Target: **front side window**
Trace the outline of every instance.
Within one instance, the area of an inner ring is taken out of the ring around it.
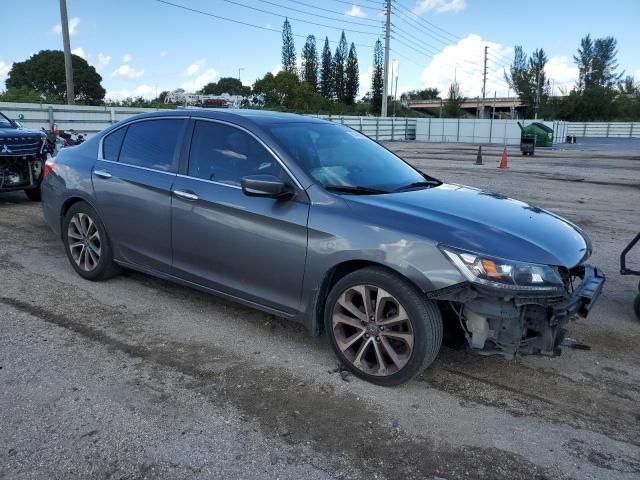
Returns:
[[[270,132],[291,157],[318,183],[326,188],[337,188],[341,187],[371,189],[380,193],[390,192],[404,187],[425,181],[425,177],[409,165],[374,141],[352,129],[337,124],[303,122],[305,123],[284,123],[271,126]]]
[[[236,186],[240,186],[242,177],[250,175],[263,174],[274,175],[284,179],[282,169],[272,155],[253,137],[240,129],[220,123],[205,121],[197,121],[195,125],[190,149],[188,173],[193,177]]]
[[[178,142],[184,123],[184,119],[160,119],[156,120],[147,120],[129,124],[120,152],[119,159],[121,163],[158,170],[173,172],[177,170],[177,160]]]

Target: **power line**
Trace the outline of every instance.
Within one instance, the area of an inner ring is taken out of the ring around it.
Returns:
[[[235,5],[255,11],[282,18],[287,18],[298,22],[305,23],[317,26],[339,30],[352,33],[357,33],[369,35],[379,36],[379,33],[357,30],[350,29],[346,29],[341,27],[323,24],[285,15],[280,14],[276,13],[266,10],[244,4],[233,0],[221,0],[227,3]],[[349,23],[353,24],[353,22],[345,21],[343,23]]]
[[[194,13],[230,22],[241,25],[259,29],[276,33],[282,34],[282,30],[250,23],[214,14],[175,3],[165,0],[153,0],[153,1],[174,7]],[[371,45],[355,43],[356,46],[373,49],[375,45]],[[293,34],[293,36],[306,39],[307,35],[297,34]],[[333,41],[329,42],[334,44],[338,42]]]
[[[267,0],[257,0],[263,3],[269,4],[280,8],[284,8],[288,10],[309,15],[334,21],[342,22],[359,26],[367,28],[374,28],[374,25],[368,24],[358,23],[354,21],[347,20],[336,18],[314,13],[309,12],[304,10],[298,9],[280,4]],[[313,8],[317,8],[321,10],[333,13],[343,16],[343,13],[325,9],[311,5],[300,2],[296,0],[288,0],[295,3],[299,3],[306,6]],[[248,8],[253,8],[253,7],[242,5]],[[371,19],[367,19],[365,20],[372,21]],[[375,23],[379,24],[382,22],[377,22]],[[231,2],[237,4],[236,2]]]
[[[397,18],[405,22],[409,26],[425,34],[436,41],[446,45],[449,45],[458,41],[447,38],[435,31],[426,27],[417,21],[400,11],[395,8],[395,11]]]
[[[297,0],[286,0],[290,2],[301,5],[318,10],[339,15],[342,16],[346,16],[351,18],[355,21],[372,22],[378,25],[382,25],[383,21],[370,18],[356,17],[347,15],[347,13],[320,7]],[[260,1],[281,7],[311,15],[320,16],[320,15],[298,10],[265,0],[258,0]],[[334,20],[344,21],[343,20],[335,19],[331,18]],[[368,26],[367,24],[362,26]]]
[[[378,9],[381,5],[382,7],[381,2],[373,0],[359,0],[362,2],[368,2],[369,4],[373,4],[377,6],[378,11],[382,11]],[[341,0],[333,0],[333,1],[351,6],[354,5],[353,1]],[[372,9],[372,10],[376,9],[375,7],[371,7],[362,5],[357,5],[363,8]]]
[[[414,17],[420,21],[431,26],[432,27],[444,33],[450,37],[452,37],[455,41],[462,40],[462,38],[449,32],[446,30],[438,26],[418,15],[414,13],[414,12],[403,5],[396,0],[394,0],[396,5],[407,12]]]

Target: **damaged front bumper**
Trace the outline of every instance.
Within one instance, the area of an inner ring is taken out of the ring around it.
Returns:
[[[460,285],[459,289],[432,296],[441,300],[450,300],[452,308],[460,323],[470,346],[482,354],[500,354],[510,358],[518,354],[525,355],[533,354],[554,356],[560,353],[560,346],[564,338],[566,325],[572,320],[578,317],[586,317],[601,293],[605,280],[605,275],[595,267],[588,265],[573,268],[567,281],[565,294],[552,296],[536,296],[519,293],[508,294],[470,284]]]

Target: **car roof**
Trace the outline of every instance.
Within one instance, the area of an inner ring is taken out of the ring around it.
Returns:
[[[242,125],[253,124],[262,127],[266,127],[277,124],[290,123],[330,123],[325,120],[315,117],[275,111],[247,109],[210,109],[188,108],[181,108],[173,110],[161,110],[156,112],[139,115],[135,119],[172,116],[182,116],[187,115],[228,121]]]

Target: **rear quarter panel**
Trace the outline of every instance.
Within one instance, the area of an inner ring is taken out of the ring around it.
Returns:
[[[92,170],[97,157],[99,135],[78,146],[62,148],[54,160],[53,171],[46,176],[41,184],[42,194],[42,205],[45,222],[57,235],[61,237],[61,228],[62,212],[67,202],[79,199],[86,201],[99,211],[95,202],[91,176]]]

